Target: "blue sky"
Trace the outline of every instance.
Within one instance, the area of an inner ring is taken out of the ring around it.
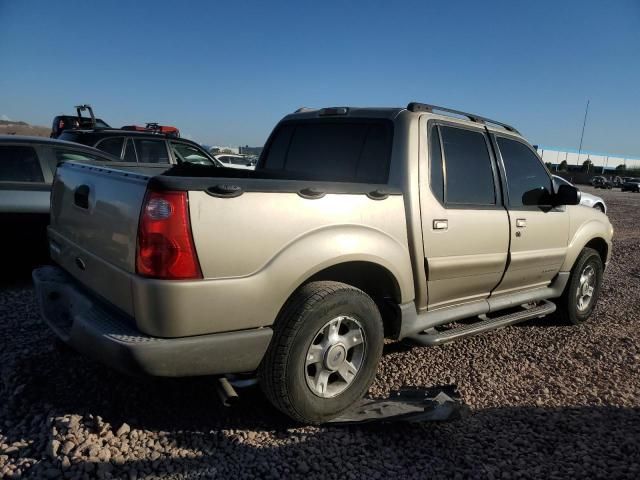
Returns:
[[[90,102],[100,116],[113,125],[154,121],[177,125],[185,135],[209,144],[262,144],[276,120],[300,106],[403,106],[412,99],[470,111],[512,123],[534,143],[577,148],[586,100],[592,100],[583,149],[640,156],[640,0],[592,1],[368,1],[224,2],[24,1],[0,0],[0,115],[48,126],[55,114],[72,111],[73,104]]]

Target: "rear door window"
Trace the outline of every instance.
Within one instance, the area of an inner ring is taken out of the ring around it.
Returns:
[[[466,129],[444,126],[440,126],[444,154],[445,190],[445,203],[451,205],[459,204],[464,205],[496,205],[496,200],[494,178],[492,164],[487,145],[486,136],[482,133]]]
[[[124,139],[123,137],[113,137],[102,140],[96,144],[96,148],[106,152],[118,158],[121,158],[122,150],[123,143]]]
[[[0,181],[17,182],[24,182],[43,183],[44,179],[43,174],[37,154],[34,148],[27,146],[0,146]]]
[[[140,163],[169,163],[169,157],[165,140],[141,139],[135,139],[134,142],[139,164]]]
[[[280,125],[274,133],[264,159],[263,168],[287,172],[291,178],[310,178],[331,181],[344,181],[368,183],[387,183],[393,131],[391,121],[361,121],[349,119],[344,121],[314,121]]]

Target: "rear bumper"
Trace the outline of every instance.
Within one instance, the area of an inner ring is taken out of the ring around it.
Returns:
[[[117,309],[102,302],[83,290],[81,286],[60,268],[48,266],[34,270],[33,279],[43,319],[61,339],[79,351],[125,373],[137,375],[141,374],[174,377],[246,372],[255,370],[264,356],[272,336],[272,330],[267,328],[176,338],[161,338],[145,335],[134,328],[135,322]]]

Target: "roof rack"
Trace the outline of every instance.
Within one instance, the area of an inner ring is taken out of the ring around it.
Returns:
[[[474,123],[488,124],[487,123],[500,126],[513,133],[519,134],[518,130],[511,126],[505,123],[490,119],[477,115],[465,112],[447,108],[433,105],[416,102],[412,102],[407,105],[407,110],[414,112],[423,112],[434,113],[441,112],[464,116]]]
[[[78,118],[82,118],[82,112],[84,111],[88,111],[90,116],[91,122],[91,128],[95,128],[96,124],[96,120],[91,106],[87,104],[82,104],[84,105],[76,105],[75,107],[77,114]]]

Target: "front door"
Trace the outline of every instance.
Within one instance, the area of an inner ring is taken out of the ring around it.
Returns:
[[[493,137],[499,158],[502,163],[506,177],[508,207],[510,219],[511,235],[510,260],[505,276],[493,295],[497,295],[546,286],[559,271],[567,252],[569,225],[569,219],[566,207],[536,206],[527,205],[523,198],[536,192],[543,192],[545,197],[553,191],[552,179],[539,157],[530,146],[515,137],[500,134]]]
[[[509,218],[502,201],[496,164],[492,155],[486,129],[469,126],[431,121],[422,126],[422,139],[428,139],[428,159],[423,158],[420,164],[420,197],[425,266],[427,277],[427,304],[429,309],[451,306],[487,298],[503,276],[507,261],[509,237]],[[427,151],[423,150],[423,157],[427,156]]]

